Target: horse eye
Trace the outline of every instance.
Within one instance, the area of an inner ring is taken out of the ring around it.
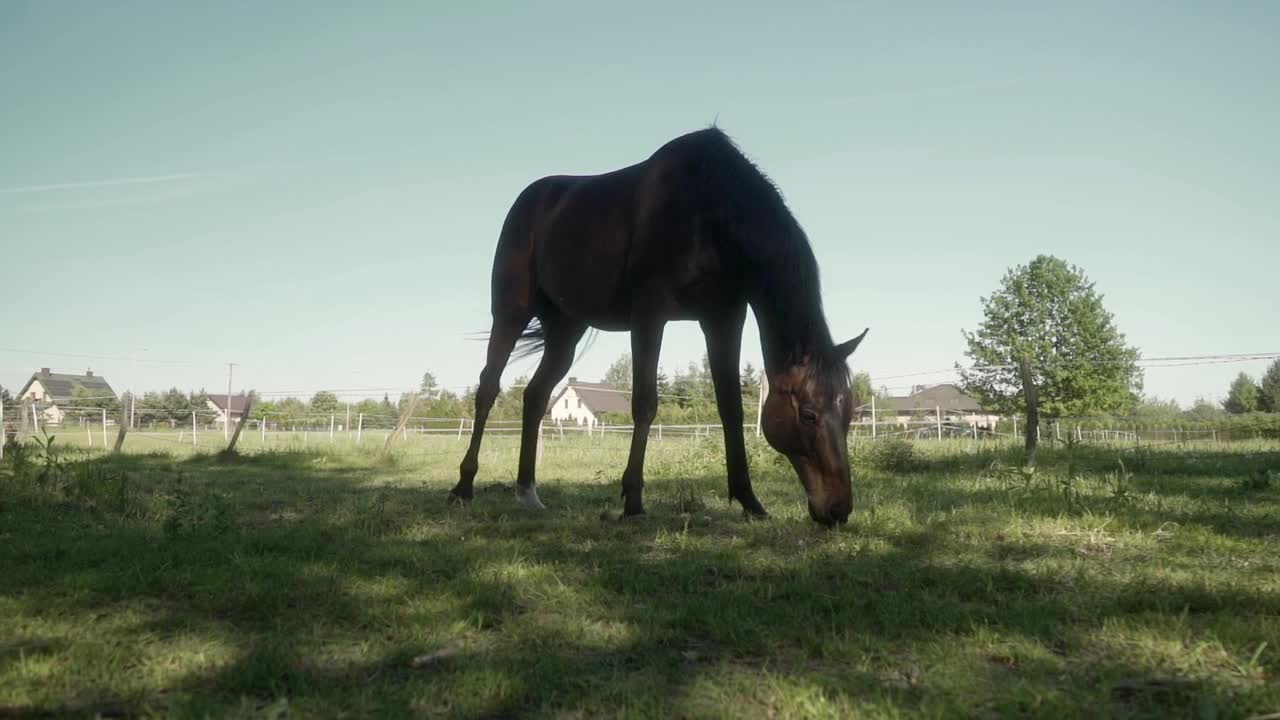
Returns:
[[[800,413],[800,418],[802,422],[808,425],[817,425],[818,419],[816,412],[808,408],[803,408]]]

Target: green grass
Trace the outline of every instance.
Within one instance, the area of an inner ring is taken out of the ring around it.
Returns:
[[[969,442],[855,444],[855,517],[843,528],[828,532],[809,521],[798,482],[774,452],[752,442],[754,484],[773,519],[747,523],[727,502],[719,439],[651,442],[647,476],[648,520],[618,522],[626,438],[548,440],[539,489],[549,511],[532,515],[513,501],[516,438],[488,439],[474,501],[467,509],[445,504],[464,446],[453,437],[412,438],[382,456],[380,436],[364,446],[284,443],[227,460],[154,438],[158,451],[114,456],[68,448],[48,471],[41,457],[0,465],[0,717],[109,715],[150,717],[1151,717],[1240,718],[1280,711],[1280,444],[1265,442],[1188,447],[1043,449],[1038,474],[1016,472],[1016,449]]]

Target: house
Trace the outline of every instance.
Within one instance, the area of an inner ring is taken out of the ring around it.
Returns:
[[[33,374],[17,395],[18,402],[31,401],[37,412],[41,423],[52,424],[61,424],[68,408],[78,407],[77,401],[119,400],[117,395],[106,380],[89,370],[83,375],[50,372],[50,368],[41,368],[39,372]]]
[[[976,399],[966,393],[957,385],[949,383],[930,386],[915,386],[910,394],[903,396],[893,396],[877,402],[875,409],[876,418],[879,423],[904,425],[913,420],[935,420],[940,412],[944,422],[960,422],[970,425],[993,426],[999,416],[985,412]],[[857,407],[855,411],[861,420],[870,422],[872,405],[868,403]]]
[[[230,397],[230,419],[231,423],[237,423],[243,414],[248,403],[248,398],[244,393],[230,396],[225,394],[219,395],[207,395],[206,406],[211,410],[216,413],[216,417],[211,421],[215,425],[221,425],[227,421],[228,403]]]
[[[550,403],[548,412],[552,421],[558,424],[575,424],[593,427],[600,424],[603,413],[631,414],[631,393],[606,383],[589,383],[581,382],[575,377],[570,377],[565,385]]]

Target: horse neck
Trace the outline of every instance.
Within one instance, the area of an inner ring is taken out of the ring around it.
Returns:
[[[797,363],[802,357],[829,353],[834,345],[826,322],[816,296],[806,298],[799,294],[783,293],[767,297],[759,297],[751,303],[757,319],[765,370],[770,376],[776,376]]]

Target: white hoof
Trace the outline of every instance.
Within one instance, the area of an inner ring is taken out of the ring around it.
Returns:
[[[545,510],[546,508],[539,499],[535,488],[525,488],[517,486],[516,493],[517,500],[526,507],[536,510]]]

